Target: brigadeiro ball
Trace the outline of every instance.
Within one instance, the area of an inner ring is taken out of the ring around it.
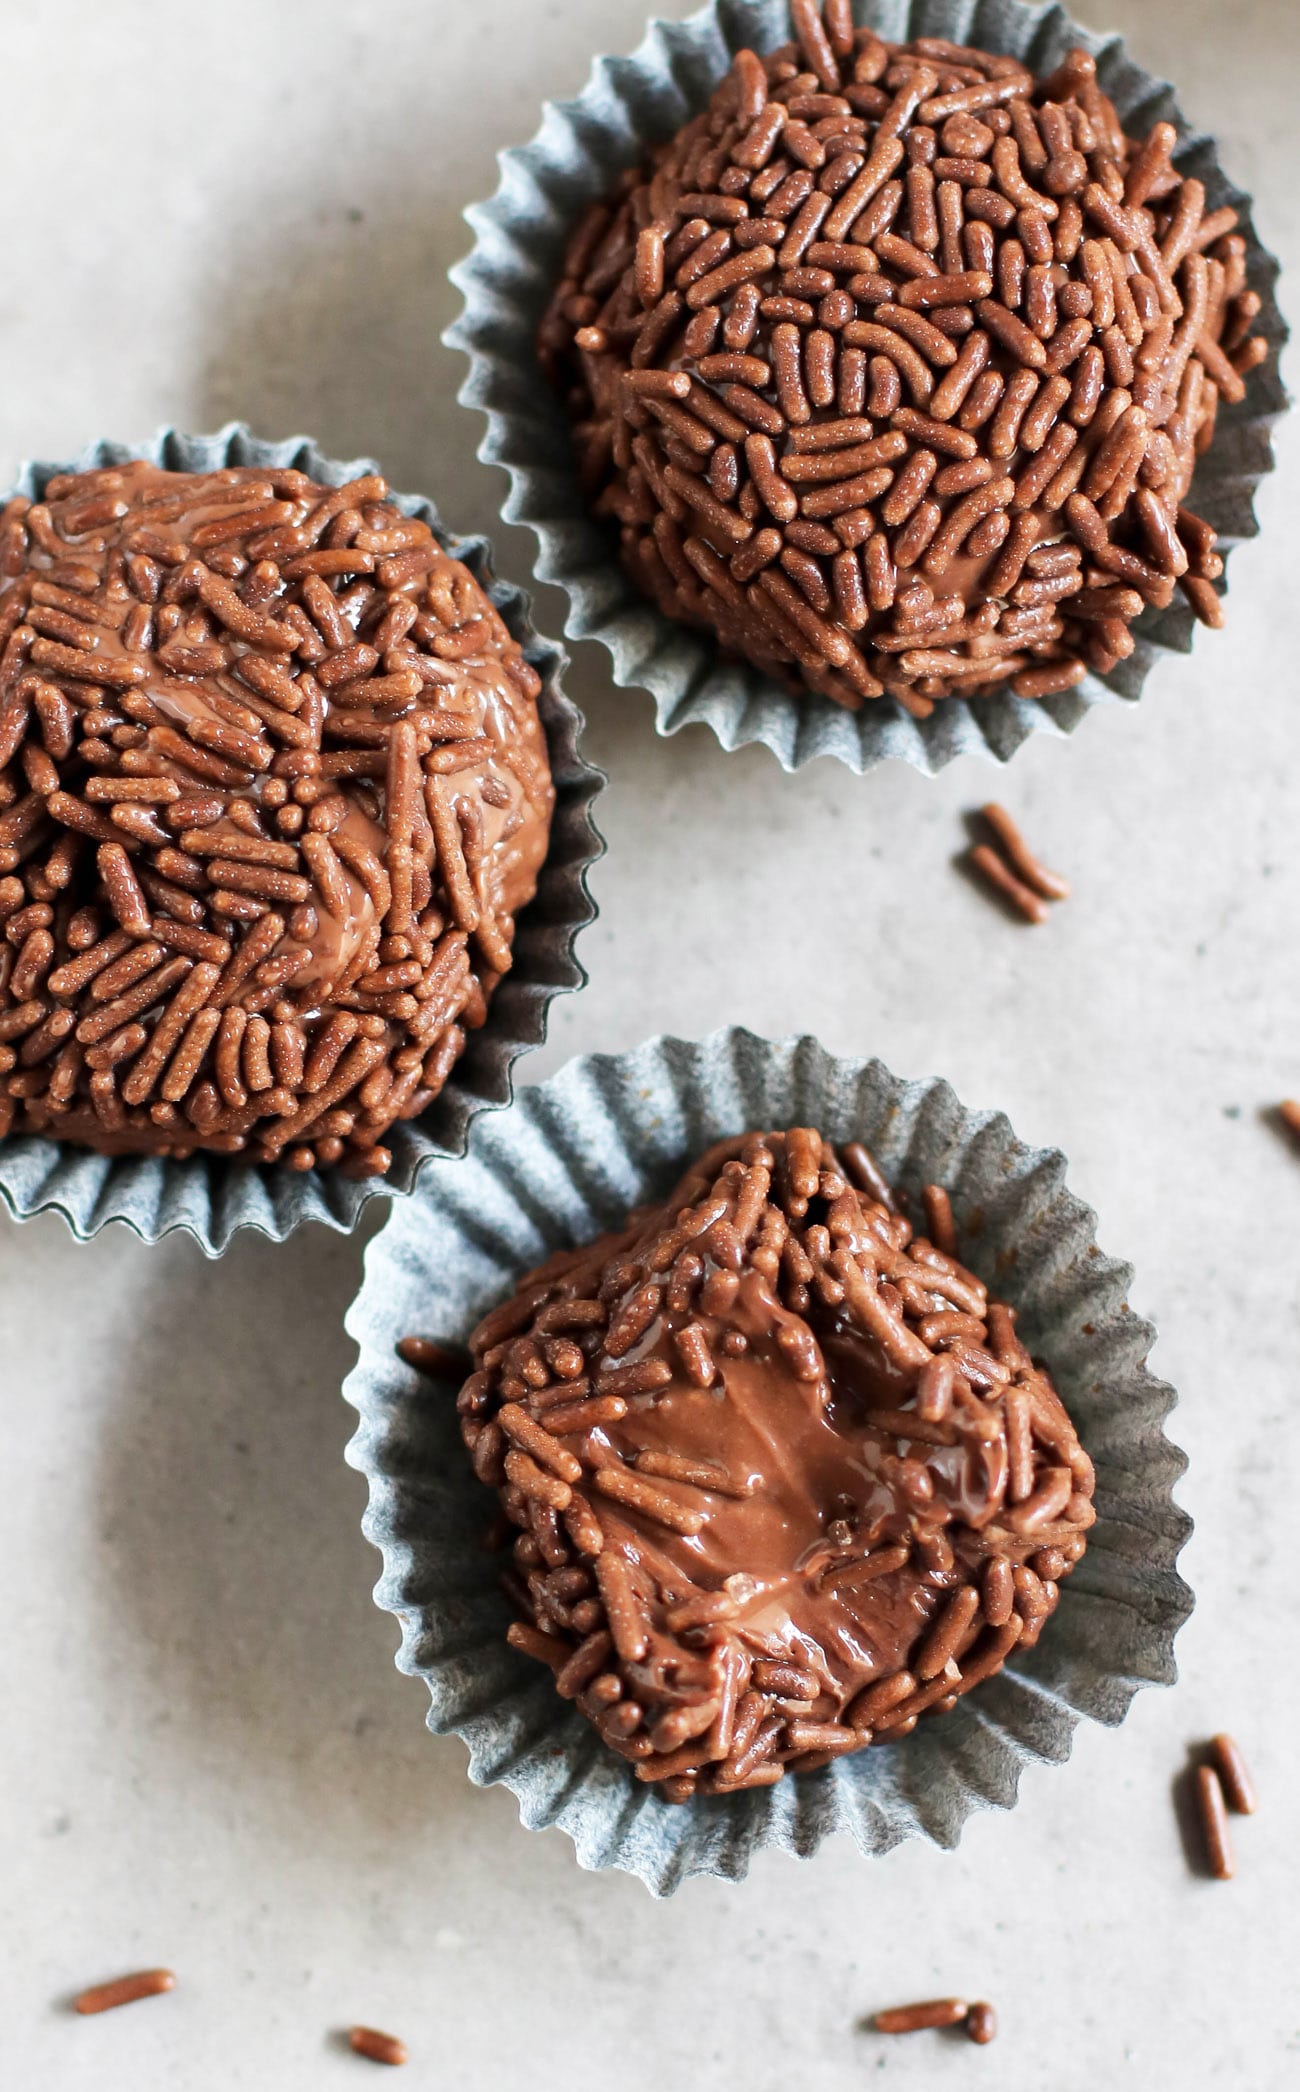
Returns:
[[[133,463],[52,478],[40,502],[14,498],[0,516],[0,1135],[40,1133],[110,1153],[216,1154],[373,1174],[387,1169],[386,1128],[421,1111],[439,1090],[510,961],[515,912],[533,895],[555,799],[536,704],[539,680],[470,573],[442,550],[426,523],[403,516],[375,475],[333,489],[282,467],[184,473]]]
[[[671,1799],[754,1788],[910,1731],[923,1712],[943,1710],[1037,1639],[1094,1521],[1092,1465],[1046,1372],[1017,1340],[1014,1313],[958,1261],[947,1194],[926,1190],[926,1233],[913,1230],[867,1151],[852,1142],[838,1151],[811,1129],[724,1141],[701,1157],[662,1205],[633,1212],[622,1231],[551,1258],[481,1323],[470,1341],[476,1368],[458,1397],[463,1431],[479,1479],[497,1487],[516,1536],[508,1585],[522,1616],[509,1639],[545,1664],[610,1746]]]
[[[616,522],[629,575],[669,616],[711,629],[725,651],[854,709],[887,693],[920,719],[946,696],[976,696],[1006,682],[1024,699],[1054,695],[1131,654],[1133,621],[1181,588],[1202,621],[1221,623],[1215,531],[1183,505],[1221,401],[1237,403],[1268,345],[1250,331],[1261,300],[1245,286],[1245,243],[1231,208],[1206,214],[1204,185],[1173,168],[1174,126],[1158,121],[1144,141],[1127,140],[1083,50],[1039,83],[1019,60],[929,38],[894,45],[853,24],[848,0],[791,0],[796,41],[763,58],[742,50],[707,108],[580,221],[539,339],[543,361],[568,401],[582,479],[595,512]]]

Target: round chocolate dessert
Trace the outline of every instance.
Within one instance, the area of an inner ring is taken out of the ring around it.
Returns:
[[[1048,1376],[1017,1340],[1014,1313],[957,1260],[947,1194],[926,1190],[927,1235],[915,1234],[863,1147],[833,1148],[816,1130],[796,1129],[723,1142],[700,1159],[661,1206],[633,1212],[622,1231],[550,1259],[482,1322],[470,1341],[476,1368],[458,1397],[463,1434],[479,1479],[496,1487],[517,1535],[508,1586],[522,1616],[509,1639],[544,1662],[609,1744],[672,1799],[752,1788],[911,1731],[923,1711],[944,1709],[1037,1638],[1094,1520],[1092,1465]]]
[[[568,403],[584,489],[596,513],[617,523],[627,573],[669,616],[713,631],[724,651],[853,709],[886,693],[922,719],[942,697],[981,694],[1007,682],[1020,698],[1050,697],[1132,653],[1134,620],[1181,588],[1203,622],[1221,624],[1215,531],[1184,505],[1221,401],[1238,403],[1268,344],[1249,333],[1261,301],[1246,285],[1245,245],[1231,208],[1206,213],[1204,184],[1174,168],[1175,127],[1159,121],[1142,142],[1128,139],[1083,50],[1038,83],[1019,60],[926,37],[901,46],[853,25],[849,0],[791,0],[797,40],[763,58],[742,50],[706,109],[580,220],[540,334],[541,360]]]
[[[133,463],[51,479],[38,502],[15,497],[0,515],[0,1135],[42,1133],[114,1154],[145,1152],[183,1158],[198,1150],[301,1168],[336,1163],[361,1176],[388,1168],[382,1134],[436,1096],[510,962],[515,914],[534,893],[555,800],[536,702],[540,682],[469,571],[443,551],[426,522],[404,517],[377,476],[329,488],[290,468],[234,468],[194,475]]]

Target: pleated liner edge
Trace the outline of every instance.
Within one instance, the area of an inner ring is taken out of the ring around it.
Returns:
[[[587,87],[573,100],[546,105],[536,138],[499,155],[500,183],[493,198],[466,211],[475,246],[451,272],[465,306],[442,338],[470,359],[459,400],[487,417],[479,458],[505,468],[511,486],[502,514],[532,530],[538,540],[537,575],[568,593],[567,636],[599,640],[608,651],[617,683],[651,692],[661,733],[704,722],[727,751],[762,741],[788,771],[828,754],[860,773],[891,757],[933,775],[966,752],[1005,763],[1035,730],[1067,736],[1096,705],[1136,701],[1161,654],[1189,652],[1195,620],[1181,597],[1164,612],[1144,614],[1134,655],[1103,680],[1091,673],[1071,692],[1034,703],[1004,692],[979,700],[945,699],[925,722],[914,720],[888,699],[849,713],[822,696],[794,697],[746,663],[722,661],[707,638],[666,618],[633,587],[617,562],[613,538],[586,510],[578,488],[566,418],[536,364],[535,333],[574,219],[651,140],[668,136],[705,102],[740,47],[772,48],[790,37],[787,0],[718,0],[681,22],[652,21],[633,55],[596,59]],[[1288,334],[1273,293],[1278,266],[1253,233],[1250,199],[1225,177],[1212,138],[1186,124],[1170,86],[1132,63],[1119,36],[1103,36],[1075,24],[1058,4],[1031,7],[1012,0],[870,0],[853,11],[893,40],[934,34],[1021,56],[1042,76],[1076,43],[1095,53],[1102,83],[1133,133],[1167,117],[1179,127],[1178,166],[1205,181],[1209,208],[1237,206],[1248,241],[1248,280],[1263,300],[1258,326],[1277,350]],[[1253,493],[1273,463],[1269,427],[1287,405],[1275,355],[1250,378],[1244,405],[1223,411],[1214,445],[1198,470],[1192,499],[1228,545],[1257,534]]]
[[[1025,1764],[1065,1761],[1080,1717],[1116,1725],[1141,1685],[1174,1681],[1173,1640],[1194,1602],[1175,1565],[1192,1525],[1171,1494],[1186,1462],[1161,1428],[1175,1396],[1145,1365],[1156,1332],[1127,1308],[1131,1270],[1096,1247],[1093,1214],[1066,1189],[1064,1157],[1018,1141],[1003,1114],[965,1110],[945,1081],[900,1082],[877,1061],[833,1059],[809,1036],[771,1043],[734,1028],[697,1043],[659,1037],[624,1055],[579,1057],[543,1086],[522,1090],[509,1112],[478,1121],[462,1162],[431,1165],[367,1249],[363,1284],[345,1322],[361,1354],[343,1389],[361,1419],[346,1455],[370,1485],[363,1530],[383,1557],[375,1601],[401,1623],[399,1667],[429,1687],[429,1727],[462,1737],[475,1785],[506,1784],[528,1829],[558,1826],[571,1838],[583,1868],[623,1868],[662,1896],[696,1873],[737,1880],[764,1846],[807,1857],[834,1831],[847,1831],[868,1856],[913,1837],[952,1847],[975,1808],[1013,1806]],[[458,1341],[524,1271],[562,1244],[593,1238],[644,1197],[663,1194],[686,1158],[726,1132],[797,1123],[816,1123],[832,1138],[862,1137],[907,1193],[932,1180],[949,1186],[969,1261],[1018,1307],[1027,1342],[1048,1360],[1097,1466],[1099,1523],[1039,1646],[907,1740],[754,1793],[670,1807],[649,1792],[554,1690],[547,1675],[504,1642],[509,1612],[480,1539],[492,1502],[472,1478],[457,1432],[451,1389],[430,1386],[395,1357],[396,1340],[416,1331]]]
[[[309,1219],[348,1233],[371,1198],[410,1191],[427,1159],[462,1154],[475,1115],[510,1103],[516,1060],[544,1040],[553,997],[581,988],[587,976],[573,953],[576,936],[597,913],[587,876],[605,846],[590,812],[605,776],[580,756],[581,714],[561,687],[568,660],[564,648],[534,632],[527,593],[494,577],[489,540],[458,537],[446,528],[432,502],[421,496],[393,495],[403,512],[426,520],[449,553],[463,561],[485,589],[543,683],[539,704],[558,795],[550,845],[536,896],[519,918],[515,967],[494,998],[487,1025],[471,1039],[444,1090],[420,1119],[396,1125],[387,1140],[395,1159],[389,1178],[357,1183],[334,1172],[258,1169],[199,1154],[185,1163],[138,1156],[112,1159],[31,1135],[0,1142],[0,1200],[17,1220],[56,1210],[82,1242],[116,1219],[150,1244],[178,1229],[193,1235],[208,1256],[221,1255],[238,1228],[251,1228],[279,1242]],[[330,460],[305,436],[265,442],[234,422],[211,436],[192,436],[167,427],[147,444],[92,441],[72,463],[26,463],[8,493],[37,494],[55,473],[144,459],[176,470],[209,471],[228,465],[294,466],[331,486],[379,469],[371,460]]]

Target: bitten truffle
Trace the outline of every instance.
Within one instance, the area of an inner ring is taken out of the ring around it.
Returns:
[[[672,1800],[761,1786],[910,1731],[923,1711],[944,1709],[1038,1637],[1094,1521],[1092,1465],[1046,1371],[1016,1337],[1014,1317],[955,1256],[947,1195],[927,1190],[928,1236],[913,1231],[867,1152],[853,1143],[837,1152],[815,1130],[797,1129],[723,1142],[700,1159],[662,1205],[633,1213],[622,1231],[551,1259],[482,1322],[470,1341],[476,1368],[458,1397],[463,1432],[478,1478],[496,1488],[516,1535],[508,1586],[521,1615],[510,1640],[546,1664],[608,1744]]]
[[[796,40],[764,58],[743,50],[707,107],[579,221],[539,337],[542,362],[568,403],[583,487],[595,513],[616,523],[628,575],[668,616],[713,631],[725,653],[853,709],[886,693],[921,719],[945,696],[978,696],[1006,683],[1022,699],[1049,698],[1132,654],[1134,620],[1181,588],[1203,622],[1221,624],[1215,531],[1184,506],[1221,402],[1241,402],[1247,374],[1268,355],[1233,209],[1206,211],[1204,185],[1174,168],[1175,127],[1158,121],[1143,142],[1128,139],[1083,50],[1039,83],[1018,60],[926,37],[900,46],[853,25],[848,0],[792,0]]]
[[[403,516],[378,476],[326,488],[293,468],[233,468],[195,475],[134,463],[51,479],[40,500],[12,499],[0,517],[0,1136],[36,1132],[111,1153],[214,1154],[371,1174],[387,1169],[386,1128],[423,1110],[440,1089],[510,962],[515,914],[534,893],[555,800],[537,704],[539,681],[470,572],[444,552],[426,523]]]

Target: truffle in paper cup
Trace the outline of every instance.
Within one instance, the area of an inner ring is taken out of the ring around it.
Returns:
[[[446,335],[471,361],[461,400],[485,412],[488,430],[479,455],[506,468],[512,485],[504,514],[536,532],[539,577],[562,585],[569,597],[568,636],[599,639],[609,650],[617,682],[651,691],[661,733],[704,721],[728,750],[760,740],[792,771],[818,755],[832,755],[860,772],[891,756],[932,774],[968,751],[1005,762],[1036,729],[1067,735],[1094,704],[1137,699],[1160,653],[1189,650],[1194,616],[1180,596],[1164,611],[1147,610],[1136,627],[1136,651],[1103,679],[1090,672],[1071,690],[1031,701],[1002,690],[981,698],[940,698],[928,719],[911,718],[888,696],[847,712],[822,694],[792,694],[747,662],[721,657],[712,636],[664,616],[634,585],[618,562],[616,534],[590,514],[578,484],[569,419],[539,367],[535,336],[574,225],[587,205],[608,195],[618,175],[704,107],[741,47],[767,52],[792,38],[788,0],[718,0],[682,22],[654,21],[631,57],[597,59],[587,88],[573,101],[548,105],[534,141],[500,155],[501,181],[494,198],[467,211],[476,244],[452,275],[464,295],[464,310]],[[1118,36],[1102,36],[1074,24],[1060,6],[1031,6],[1012,0],[854,0],[853,19],[894,41],[934,35],[1020,58],[1041,78],[1075,45],[1095,54],[1099,81],[1131,135],[1143,135],[1158,118],[1177,124],[1177,169],[1205,182],[1208,211],[1233,204],[1247,240],[1247,279],[1263,302],[1254,330],[1276,347],[1287,334],[1272,292],[1277,270],[1250,225],[1250,201],[1222,172],[1214,142],[1182,119],[1171,88],[1133,63]],[[1191,503],[1229,545],[1256,532],[1253,489],[1273,464],[1268,427],[1286,403],[1274,357],[1251,374],[1244,403],[1221,412],[1213,445],[1197,468]]]
[[[475,1114],[508,1103],[518,1056],[544,1040],[551,999],[584,983],[585,975],[573,954],[577,932],[595,916],[586,874],[604,848],[590,811],[604,778],[578,751],[583,717],[562,689],[565,651],[534,632],[525,593],[494,578],[489,544],[483,537],[459,538],[447,530],[427,498],[396,494],[390,497],[404,513],[427,522],[448,554],[463,562],[490,598],[543,685],[537,702],[557,794],[548,850],[533,900],[519,914],[512,965],[492,999],[484,1027],[468,1032],[468,1044],[442,1090],[419,1118],[395,1123],[385,1137],[393,1158],[388,1177],[357,1181],[328,1168],[299,1173],[284,1164],[263,1168],[199,1151],[185,1161],[145,1156],[107,1156],[30,1134],[0,1140],[0,1197],[14,1216],[25,1219],[50,1209],[62,1212],[78,1239],[87,1239],[109,1220],[122,1220],[148,1242],[178,1228],[194,1235],[207,1255],[221,1254],[236,1229],[250,1226],[279,1241],[307,1219],[349,1231],[369,1199],[389,1191],[409,1192],[427,1158],[460,1154]],[[369,460],[332,461],[304,437],[265,442],[233,423],[212,436],[191,436],[169,428],[140,446],[98,440],[71,463],[28,463],[7,493],[37,498],[55,474],[143,460],[175,471],[206,472],[229,466],[294,467],[331,486],[377,470]]]
[[[693,1873],[741,1879],[754,1852],[768,1845],[806,1857],[833,1831],[849,1831],[864,1854],[880,1854],[909,1837],[952,1847],[973,1809],[1012,1806],[1025,1763],[1064,1761],[1080,1717],[1117,1725],[1141,1685],[1174,1682],[1173,1640],[1193,1604],[1175,1563],[1192,1526],[1171,1495],[1185,1460],[1162,1431],[1174,1394],[1146,1369],[1155,1331],[1127,1309],[1130,1269],[1097,1249],[1093,1214],[1066,1190],[1064,1157],[1020,1143],[1002,1114],[966,1110],[943,1080],[900,1081],[878,1061],[834,1059],[810,1036],[770,1042],[734,1028],[695,1043],[660,1037],[623,1056],[584,1056],[475,1127],[463,1161],[432,1164],[367,1249],[363,1286],[346,1320],[361,1355],[343,1390],[361,1418],[347,1456],[370,1484],[364,1529],[384,1560],[375,1600],[401,1623],[400,1667],[429,1686],[429,1727],[464,1739],[475,1784],[507,1784],[528,1828],[561,1827],[586,1868],[621,1867],[664,1895]],[[690,1161],[723,1135],[796,1124],[819,1127],[830,1141],[863,1140],[891,1183],[913,1199],[928,1181],[950,1190],[963,1258],[1018,1310],[1025,1343],[1046,1362],[1097,1469],[1096,1525],[1039,1643],[910,1737],[756,1791],[667,1805],[612,1754],[539,1665],[507,1646],[508,1606],[481,1538],[491,1507],[460,1444],[452,1387],[431,1384],[399,1361],[394,1345],[410,1332],[462,1343],[484,1313],[548,1255],[619,1225],[631,1207],[664,1195]]]

